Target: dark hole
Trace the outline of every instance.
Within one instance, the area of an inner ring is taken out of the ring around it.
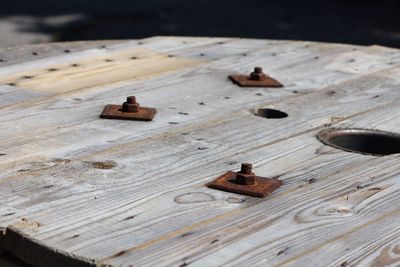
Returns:
[[[265,108],[261,109],[259,109],[257,110],[255,115],[258,116],[270,119],[279,119],[288,117],[288,114],[282,111],[273,109]]]
[[[318,137],[324,144],[332,146],[336,148],[351,152],[380,156],[400,153],[400,135],[393,133],[374,130],[360,129],[331,129],[320,133]]]

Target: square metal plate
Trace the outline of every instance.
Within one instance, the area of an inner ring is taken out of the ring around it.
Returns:
[[[154,117],[156,113],[156,109],[152,108],[144,107],[139,107],[138,112],[123,112],[122,110],[122,106],[120,105],[106,105],[100,117],[106,119],[132,120],[149,121],[151,121]]]
[[[255,176],[255,184],[251,185],[241,185],[234,182],[236,176],[236,172],[229,171],[206,185],[211,188],[229,192],[237,193],[239,194],[258,197],[262,198],[268,195],[278,188],[282,185],[282,181],[274,178],[270,178]]]
[[[266,78],[262,80],[251,80],[249,76],[241,75],[230,75],[229,78],[232,82],[242,87],[270,87],[275,88],[284,87],[281,83],[274,79],[268,76],[266,76]]]

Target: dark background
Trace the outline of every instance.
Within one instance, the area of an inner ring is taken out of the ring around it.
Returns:
[[[64,23],[47,23],[39,21],[20,27],[19,31],[25,31],[50,34],[53,41],[106,39],[140,38],[158,35],[242,37],[277,39],[289,39],[360,44],[377,44],[394,47],[400,47],[400,0],[335,0],[331,1],[289,0],[274,0],[270,1],[254,0],[243,1],[235,0],[216,0],[212,1],[202,0],[149,0],[145,1],[107,0],[0,0],[0,17],[27,15],[37,17],[55,16],[66,14],[80,14],[80,18]]]

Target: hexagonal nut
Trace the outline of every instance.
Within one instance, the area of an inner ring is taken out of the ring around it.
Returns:
[[[122,106],[122,111],[125,112],[138,112],[139,108],[140,105],[138,103],[132,104],[133,103],[124,102]]]
[[[242,185],[251,185],[255,184],[255,177],[254,175],[250,175],[239,173],[237,173],[236,176],[235,183]]]
[[[253,72],[250,74],[250,79],[255,80],[264,80],[266,77],[267,76],[263,73],[259,73]]]

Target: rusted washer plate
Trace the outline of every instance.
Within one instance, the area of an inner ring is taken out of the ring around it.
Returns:
[[[269,87],[276,88],[283,87],[283,84],[282,84],[278,81],[268,76],[267,76],[262,80],[256,80],[250,79],[250,76],[242,75],[230,75],[229,78],[231,81],[239,86],[244,87]]]
[[[122,105],[106,105],[100,117],[106,119],[132,120],[147,121],[151,121],[154,117],[156,113],[156,109],[152,108],[144,107],[140,107],[138,108],[138,112],[123,112],[122,109]]]
[[[267,196],[282,185],[282,181],[278,180],[279,179],[270,178],[255,176],[255,183],[252,185],[241,185],[234,182],[236,178],[236,172],[229,171],[206,185],[210,188],[216,189],[224,191],[262,198]]]

